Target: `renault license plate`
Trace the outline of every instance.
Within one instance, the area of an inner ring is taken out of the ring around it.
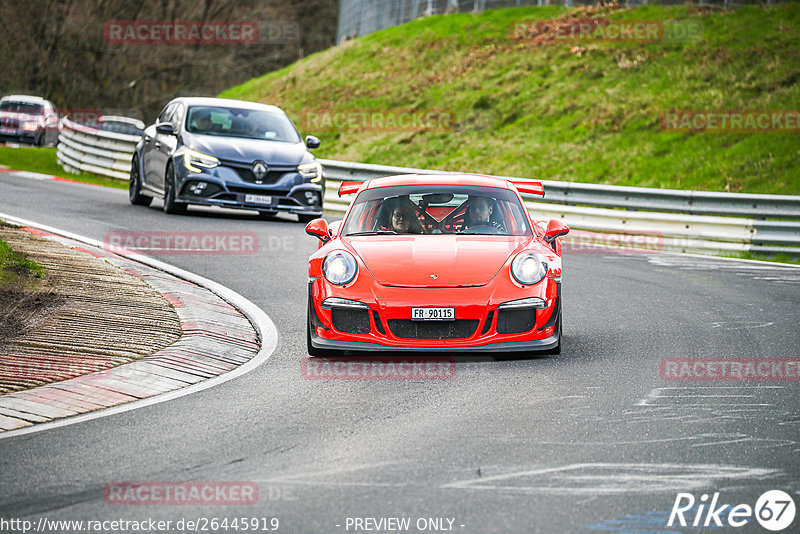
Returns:
[[[245,203],[254,204],[268,205],[272,204],[272,196],[247,194],[245,196]]]

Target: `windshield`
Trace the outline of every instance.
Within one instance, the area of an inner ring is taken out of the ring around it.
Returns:
[[[356,199],[344,225],[342,235],[425,234],[472,234],[528,236],[532,235],[524,209],[516,195],[510,190],[490,187],[436,185],[421,185],[368,189],[361,192]]]
[[[295,143],[300,142],[300,137],[291,121],[282,113],[263,110],[255,110],[209,106],[194,106],[189,108],[186,121],[186,128],[187,132],[228,137],[237,137]]]
[[[18,113],[30,115],[43,115],[43,106],[39,104],[10,101],[2,101],[0,104],[0,111]]]

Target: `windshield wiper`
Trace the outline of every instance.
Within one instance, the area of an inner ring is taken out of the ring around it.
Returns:
[[[350,233],[344,236],[356,236],[377,235],[397,235],[398,233],[394,231],[390,230],[380,230],[376,231],[369,231]]]

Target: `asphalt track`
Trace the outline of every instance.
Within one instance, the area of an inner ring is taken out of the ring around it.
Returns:
[[[779,488],[800,504],[800,383],[796,381],[666,381],[659,374],[663,358],[797,358],[800,353],[800,268],[659,253],[618,254],[607,251],[567,253],[564,262],[564,349],[561,355],[534,359],[459,358],[451,380],[305,380],[299,368],[305,353],[306,259],[317,245],[292,218],[263,221],[250,214],[191,209],[188,215],[168,216],[157,208],[130,207],[125,191],[0,174],[0,211],[102,241],[110,231],[256,232],[260,249],[255,255],[157,255],[158,259],[219,282],[251,300],[271,317],[279,333],[277,349],[263,365],[236,379],[184,397],[119,414],[21,436],[0,439],[0,519],[125,520],[278,517],[281,532],[356,532],[351,518],[410,518],[413,533],[420,518],[450,518],[454,532],[704,532],[704,527],[666,527],[677,493],[719,494],[720,502],[753,506],[763,492]],[[103,498],[106,484],[122,481],[245,481],[259,484],[259,501],[249,505],[111,505]],[[720,527],[713,532],[768,532],[752,520],[746,527]],[[800,518],[785,532],[797,532]]]

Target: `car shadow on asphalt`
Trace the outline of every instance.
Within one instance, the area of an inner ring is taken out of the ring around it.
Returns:
[[[178,219],[182,218],[209,219],[223,219],[258,222],[272,222],[279,223],[298,224],[297,219],[295,215],[282,213],[271,215],[264,215],[260,214],[255,211],[227,209],[223,208],[200,206],[189,206],[185,213],[168,215],[168,217]],[[152,211],[163,213],[161,203],[156,201],[148,208]]]
[[[530,360],[539,360],[558,357],[555,355],[547,354],[543,352],[495,352],[477,353],[451,352],[433,352],[383,351],[379,353],[366,351],[364,352],[348,351],[341,354],[319,357],[318,360],[345,361],[374,361],[383,363],[412,361],[427,362],[455,362],[460,364]]]

